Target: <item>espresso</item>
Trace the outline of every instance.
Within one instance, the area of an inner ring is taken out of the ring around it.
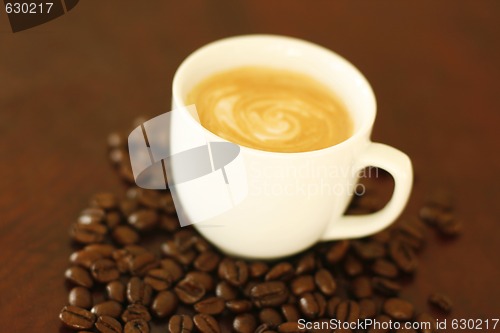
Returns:
[[[309,76],[292,71],[262,67],[240,67],[216,74],[209,77],[194,87],[187,97],[187,103],[196,105],[201,124],[211,132],[231,142],[244,146],[256,149],[275,152],[303,152],[317,150],[332,146],[346,140],[352,135],[353,124],[345,106],[326,86]]]

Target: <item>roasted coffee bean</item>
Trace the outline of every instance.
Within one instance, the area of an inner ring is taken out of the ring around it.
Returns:
[[[169,290],[165,290],[158,293],[154,299],[151,306],[151,310],[156,317],[163,318],[171,314],[176,310],[178,303],[178,299],[175,293]]]
[[[251,314],[248,313],[244,314],[240,314],[235,317],[233,321],[233,328],[235,332],[240,333],[253,333],[257,327],[257,323],[254,316]]]
[[[132,320],[126,323],[124,329],[124,333],[149,333],[150,331],[149,325],[146,321],[139,319],[135,319],[137,320]]]
[[[77,266],[72,266],[65,271],[65,276],[67,280],[75,284],[83,287],[90,288],[93,286],[93,281],[91,276],[88,271],[81,267]]]
[[[152,289],[150,285],[146,284],[143,280],[138,277],[132,277],[129,281],[127,285],[127,298],[129,302],[133,304],[136,303],[144,305],[148,305],[151,301],[152,295]]]
[[[372,285],[374,290],[380,294],[386,296],[395,296],[399,293],[401,289],[401,285],[398,282],[384,278],[378,277],[374,277],[372,280]]]
[[[248,268],[247,264],[243,261],[239,260],[236,261],[230,258],[224,258],[220,263],[218,269],[218,274],[220,278],[225,280],[234,286],[242,286],[247,282],[249,274],[248,273]]]
[[[78,307],[85,309],[90,309],[92,306],[92,296],[89,290],[86,288],[80,286],[76,286],[78,287],[75,287],[69,292],[68,301],[70,305]]]
[[[207,272],[211,272],[215,270],[218,266],[220,260],[220,256],[214,252],[210,251],[208,251],[200,254],[195,260],[193,264],[196,269],[200,271]]]
[[[174,240],[169,240],[161,244],[161,250],[164,255],[172,258],[184,265],[188,265],[192,263],[196,257],[196,253],[193,249],[189,249],[186,251],[181,251],[178,246]]]
[[[300,314],[298,308],[293,304],[285,304],[281,306],[281,311],[286,321],[291,322],[298,321],[300,318]]]
[[[107,233],[107,227],[101,224],[94,223],[90,224],[74,223],[70,232],[72,239],[77,242],[84,244],[98,243],[103,242]]]
[[[301,256],[297,263],[296,274],[299,275],[311,272],[315,269],[316,265],[316,261],[315,256],[313,252],[309,252]]]
[[[453,307],[453,303],[450,298],[446,295],[442,293],[432,293],[429,297],[428,299],[429,303],[433,305],[444,312],[447,313],[451,312],[451,311]]]
[[[110,300],[112,301],[107,301],[97,304],[92,307],[91,312],[98,316],[109,316],[115,318],[119,318],[123,310],[123,309],[120,303]]]
[[[96,329],[101,333],[121,333],[122,331],[122,325],[115,319],[109,316],[99,316],[95,324]]]
[[[155,209],[159,208],[161,195],[156,191],[148,190],[136,187],[132,187],[128,189],[126,194],[128,198],[136,200],[139,204],[146,207]]]
[[[350,300],[346,300],[339,303],[336,308],[335,315],[336,319],[337,319],[344,322],[353,322],[358,320],[360,315],[360,311],[359,304],[354,301]]]
[[[384,313],[388,315],[394,319],[399,321],[404,320],[409,320],[413,317],[414,313],[414,306],[409,302],[405,300],[398,298],[390,298],[385,301],[383,305],[383,309]]]
[[[85,245],[84,251],[87,251],[99,253],[103,258],[112,258],[112,256],[113,252],[117,249],[112,245],[108,244],[90,244],[86,246]]]
[[[371,279],[366,276],[359,276],[354,279],[351,286],[353,295],[358,299],[367,298],[367,297],[371,297],[373,293],[372,290],[372,285],[370,280]]]
[[[441,208],[433,206],[427,205],[426,205],[419,210],[419,215],[421,219],[427,223],[432,226],[435,226],[438,222],[438,220],[443,220],[443,215],[446,216],[448,215],[448,212],[444,212]]]
[[[187,333],[192,332],[194,328],[194,324],[192,318],[186,315],[174,315],[169,319],[168,329],[170,333]]]
[[[267,333],[274,332],[272,326],[268,324],[264,323],[259,325],[258,325],[254,332],[257,333],[262,333],[266,332]]]
[[[226,281],[221,281],[216,285],[215,292],[216,296],[220,297],[227,301],[236,299],[238,296],[238,291],[235,287],[231,285]]]
[[[124,216],[128,216],[130,215],[139,208],[139,204],[136,199],[125,198],[121,200],[119,205],[119,209]]]
[[[125,322],[138,319],[149,321],[151,320],[151,316],[148,310],[144,305],[136,303],[137,304],[130,304],[125,310],[122,314],[121,319]]]
[[[250,293],[251,298],[256,306],[260,308],[264,307],[273,306],[278,306],[285,303],[288,298],[288,291],[286,285],[281,281],[269,281],[271,282],[266,282],[255,285],[251,290]]]
[[[127,152],[123,149],[111,149],[108,154],[108,157],[112,164],[117,167],[120,168],[120,164],[121,165],[126,161],[128,161],[130,157],[129,158],[128,152]]]
[[[225,307],[225,302],[222,298],[216,297],[209,297],[194,304],[194,308],[196,312],[203,313],[213,315],[219,314],[223,312]]]
[[[389,243],[389,253],[392,259],[399,268],[406,273],[411,273],[415,271],[418,266],[418,262],[414,252],[410,247],[397,240],[394,240]]]
[[[144,282],[150,285],[154,290],[159,291],[164,290],[168,288],[173,284],[174,280],[169,271],[159,268],[155,268],[157,269],[152,269],[148,271],[144,279]]]
[[[106,283],[117,279],[120,277],[120,273],[114,261],[107,259],[99,259],[92,264],[90,269],[93,277],[96,281],[102,283]]]
[[[373,326],[368,329],[368,333],[387,333],[391,332],[390,327],[390,323],[392,320],[391,318],[385,315],[380,315],[375,318],[375,322],[376,321],[380,323],[377,327]]]
[[[98,193],[93,196],[90,201],[90,206],[95,207],[96,207],[107,210],[117,208],[118,204],[118,201],[115,195],[111,193],[105,192],[101,192],[103,193]]]
[[[142,209],[135,212],[128,216],[128,223],[135,228],[140,231],[145,231],[153,229],[158,222],[159,221],[159,217],[156,211],[152,209]]]
[[[63,308],[60,313],[59,317],[62,323],[67,327],[71,329],[77,330],[88,329],[92,328],[96,320],[96,316],[89,311],[75,306],[68,305]]]
[[[322,268],[317,271],[314,278],[317,286],[320,291],[324,294],[328,296],[330,296],[334,294],[337,288],[337,286],[335,280],[330,272],[326,269]]]
[[[290,282],[290,288],[293,294],[298,295],[300,295],[307,292],[311,292],[315,290],[315,283],[313,277],[309,275],[303,275],[305,276],[300,276],[294,279]]]
[[[396,231],[395,237],[399,239],[403,243],[415,250],[421,249],[424,243],[425,239],[424,235],[418,226],[412,223],[405,223],[400,225]]]
[[[280,313],[276,310],[272,308],[263,308],[259,313],[259,319],[261,323],[265,323],[270,325],[272,327],[276,327],[283,322],[283,319]]]
[[[269,267],[267,263],[263,262],[253,262],[249,264],[249,268],[250,274],[252,278],[258,278],[265,275],[269,270]]]
[[[125,292],[126,288],[124,284],[118,280],[116,280],[108,283],[106,287],[106,292],[109,300],[113,300],[122,303],[125,301]]]
[[[137,255],[129,260],[129,270],[132,275],[140,276],[144,276],[148,271],[159,266],[159,261],[153,253],[149,252],[145,252]]]
[[[160,261],[160,266],[164,269],[168,271],[173,279],[174,282],[177,281],[183,277],[184,273],[182,268],[175,260],[168,258]]]
[[[205,289],[201,283],[195,280],[189,279],[183,279],[175,286],[174,290],[178,297],[180,301],[186,304],[191,304],[195,303],[201,299],[205,294]]]
[[[252,297],[251,296],[251,290],[252,288],[260,283],[262,283],[258,280],[250,280],[252,281],[248,281],[245,286],[244,286],[242,291],[244,296],[248,298]]]
[[[416,316],[415,321],[421,323],[420,325],[421,327],[420,332],[423,333],[434,333],[438,332],[437,326],[436,323],[436,319],[429,314],[424,312]]]
[[[234,313],[244,313],[250,311],[252,308],[252,302],[248,300],[241,300],[236,299],[232,300],[226,301],[225,305],[228,310]]]
[[[298,322],[294,321],[295,322],[287,322],[283,323],[278,326],[278,332],[281,333],[295,333],[306,332],[306,330],[304,329],[300,329]]]
[[[392,236],[391,237],[391,232],[387,229],[386,229],[370,236],[370,239],[377,242],[384,244],[388,243]]]
[[[211,315],[205,314],[198,314],[193,317],[193,321],[197,329],[202,333],[218,333],[220,332],[220,328],[218,323]]]
[[[87,208],[80,212],[80,214],[77,221],[79,224],[99,224],[103,222],[104,222],[106,213],[103,209],[99,208]]]
[[[122,217],[120,213],[117,211],[109,211],[111,212],[107,212],[104,221],[105,223],[109,229],[113,229],[118,226],[121,222],[122,221]]]
[[[330,264],[334,264],[339,262],[344,258],[347,253],[350,246],[350,242],[347,240],[342,240],[334,243],[333,243],[329,249],[326,254],[326,259]]]
[[[442,222],[438,223],[438,230],[442,235],[447,236],[455,236],[460,235],[463,229],[463,223],[459,220],[455,218]]]
[[[357,241],[352,242],[352,247],[357,255],[364,260],[372,260],[383,257],[386,253],[385,247],[381,243],[373,241],[363,242]]]
[[[204,287],[205,291],[210,291],[214,290],[215,286],[215,284],[214,280],[211,275],[205,272],[195,271],[193,271],[186,274],[185,279],[193,280],[199,283]]]
[[[340,297],[331,297],[327,302],[326,312],[329,318],[334,318],[336,314],[336,309],[339,303],[342,301]]]
[[[440,209],[444,211],[448,211],[452,209],[453,207],[453,199],[452,194],[448,191],[444,189],[437,189],[430,194],[426,200],[426,205],[432,206]]]
[[[376,316],[377,312],[377,308],[375,303],[372,299],[368,298],[359,301],[359,307],[360,309],[359,318],[363,320],[366,319],[373,318]]]
[[[371,268],[374,273],[380,276],[390,278],[394,278],[398,276],[398,269],[396,265],[395,265],[391,262],[385,259],[378,259],[372,264]]]
[[[173,232],[179,229],[179,222],[176,218],[172,216],[160,215],[159,220],[159,227],[169,232]]]
[[[70,258],[70,262],[73,264],[88,268],[96,261],[104,257],[99,253],[95,251],[85,250],[81,250],[75,252],[71,254]]]
[[[137,232],[132,228],[128,226],[124,225],[120,225],[115,228],[114,229],[112,233],[112,237],[114,241],[121,245],[129,245],[137,243],[139,240],[139,236]]]
[[[351,277],[356,276],[362,273],[363,271],[363,266],[361,262],[358,259],[351,255],[347,255],[345,259],[343,267],[346,274]]]
[[[322,316],[325,312],[326,308],[326,301],[324,297],[321,293],[316,292],[314,293],[307,293],[301,296],[299,300],[299,304],[301,311],[307,318],[312,319],[318,318]]]
[[[279,280],[287,281],[291,278],[292,278],[295,273],[295,269],[294,268],[290,263],[286,262],[281,262],[272,267],[266,275],[265,278],[266,281]]]
[[[183,228],[175,233],[174,236],[174,242],[176,245],[178,250],[183,253],[193,248],[198,238],[192,229],[185,229]]]

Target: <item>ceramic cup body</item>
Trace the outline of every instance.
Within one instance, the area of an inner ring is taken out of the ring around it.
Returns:
[[[331,51],[311,43],[289,37],[266,35],[250,35],[229,38],[211,43],[196,51],[185,60],[177,71],[173,83],[172,109],[186,106],[186,96],[197,83],[215,73],[241,66],[263,66],[291,70],[309,75],[329,87],[345,104],[354,123],[353,135],[347,140],[334,146],[315,151],[296,153],[267,152],[241,146],[239,156],[247,190],[244,198],[231,209],[200,223],[193,224],[201,234],[226,253],[243,257],[269,259],[295,254],[321,240],[361,237],[374,233],[386,227],[396,219],[406,204],[412,186],[412,169],[410,161],[406,155],[391,147],[369,141],[376,114],[376,101],[370,85],[361,73],[345,59]],[[395,180],[394,196],[381,211],[369,215],[355,216],[344,216],[344,212],[356,189],[360,170],[368,166],[380,167],[391,173]],[[206,184],[193,189],[180,189],[176,191],[177,199],[188,216],[217,205],[218,195],[211,195],[211,186]],[[193,117],[172,124],[173,128],[182,128],[183,140],[172,133],[171,144],[174,150],[185,142],[186,134],[203,130],[210,141],[226,141],[201,127]],[[191,199],[193,192],[206,192],[205,201],[194,204]]]

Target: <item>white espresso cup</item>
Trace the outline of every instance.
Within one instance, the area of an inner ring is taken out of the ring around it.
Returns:
[[[289,70],[305,74],[323,83],[344,103],[354,123],[353,135],[343,142],[327,148],[308,152],[287,153],[263,151],[241,146],[237,160],[237,172],[228,171],[223,176],[231,184],[235,184],[233,191],[241,186],[245,187],[244,192],[232,207],[193,225],[200,233],[221,250],[229,254],[247,258],[270,259],[294,254],[307,248],[319,241],[363,237],[379,231],[393,223],[406,205],[412,186],[413,175],[410,159],[402,152],[384,144],[370,142],[370,137],[376,114],[376,101],[370,85],[361,73],[349,62],[332,51],[306,41],[283,36],[263,35],[248,35],[228,38],[211,43],[197,50],[186,59],[177,70],[173,82],[172,109],[187,107],[186,98],[193,87],[208,77],[219,72],[243,66],[262,66]],[[395,186],[392,197],[383,209],[372,214],[351,216],[343,215],[358,184],[359,171],[369,166],[378,167],[389,172],[394,179]],[[181,208],[187,219],[211,210],[225,200],[217,189],[209,183],[201,181],[198,185],[179,187],[174,191],[177,208]],[[202,131],[209,142],[228,142],[202,127],[194,116],[180,120],[176,118],[172,120],[170,144],[172,151],[181,150],[191,136],[196,137]],[[240,178],[235,183],[230,178]]]

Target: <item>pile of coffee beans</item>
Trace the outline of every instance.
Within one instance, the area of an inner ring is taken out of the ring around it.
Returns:
[[[425,245],[426,223],[445,235],[457,235],[461,230],[461,224],[453,217],[451,199],[442,193],[428,201],[416,217],[402,219],[392,227],[366,238],[322,243],[299,255],[272,262],[242,260],[224,255],[210,244],[191,227],[180,228],[171,196],[168,191],[143,190],[134,186],[124,139],[121,135],[114,134],[109,137],[109,157],[128,186],[124,194],[119,196],[109,193],[99,193],[93,196],[72,226],[70,233],[77,249],[69,258],[70,264],[65,274],[70,290],[67,304],[61,311],[59,317],[63,325],[70,329],[82,332],[120,333],[145,333],[159,327],[161,332],[184,333],[194,332],[211,333],[234,331],[240,333],[304,332],[297,323],[301,317],[309,321],[326,321],[333,318],[348,322],[372,317],[381,322],[394,321],[427,321],[435,325],[435,320],[427,312],[419,312],[411,302],[399,297],[402,287],[401,281],[418,269],[418,253]],[[349,210],[353,213],[364,213],[377,209],[369,190],[365,195],[354,200]],[[452,303],[447,295],[436,293],[429,297],[429,303],[446,313],[451,311]],[[438,332],[434,326],[424,332]],[[369,330],[366,332],[390,332],[387,330]]]

